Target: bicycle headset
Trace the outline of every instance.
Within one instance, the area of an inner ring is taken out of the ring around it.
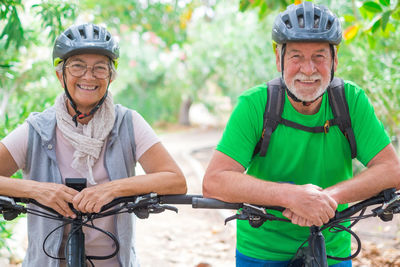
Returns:
[[[53,62],[54,66],[66,61],[70,56],[88,53],[107,56],[115,67],[116,68],[118,64],[119,52],[119,47],[118,43],[104,27],[92,24],[82,24],[80,25],[75,25],[71,26],[57,37],[53,50]],[[75,112],[75,114],[72,119],[77,127],[77,118],[81,119],[94,114],[100,107],[106,98],[108,93],[108,88],[111,81],[111,69],[110,72],[109,79],[106,92],[94,108],[88,113],[83,113],[79,111],[67,88],[65,76],[65,64],[63,64],[63,78],[65,94],[69,100],[71,105]]]

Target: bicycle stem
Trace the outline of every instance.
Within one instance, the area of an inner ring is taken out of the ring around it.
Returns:
[[[310,266],[327,267],[328,267],[327,258],[326,252],[325,241],[324,237],[321,232],[321,228],[317,226],[311,226],[310,229],[310,235],[309,246],[312,251],[312,255],[314,256],[312,260],[313,261]],[[305,265],[308,266],[310,265]]]
[[[70,233],[72,233],[67,242],[66,247],[66,255],[65,255],[68,267],[86,267],[85,243],[85,239],[84,234],[82,228],[82,216],[78,214],[76,219],[73,220]]]

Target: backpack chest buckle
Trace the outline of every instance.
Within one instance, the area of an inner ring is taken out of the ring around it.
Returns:
[[[323,128],[324,128],[324,132],[326,135],[329,131],[330,126],[330,122],[331,121],[327,120],[324,125]]]

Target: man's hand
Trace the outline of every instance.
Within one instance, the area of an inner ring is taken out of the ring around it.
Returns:
[[[286,210],[282,214],[293,221],[293,223],[302,226],[309,226],[313,225],[320,226],[328,222],[330,218],[334,217],[337,206],[336,201],[326,193],[322,191],[322,188],[311,184],[305,185],[295,185],[289,193],[288,195],[289,199],[289,203]]]
[[[304,226],[309,227],[315,224],[312,223],[312,222],[304,218],[299,216],[294,213],[289,209],[285,209],[282,214],[289,219],[290,219],[293,224],[296,224],[300,226]]]

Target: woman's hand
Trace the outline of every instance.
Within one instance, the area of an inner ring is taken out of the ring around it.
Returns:
[[[53,209],[62,215],[66,217],[70,217],[75,218],[76,216],[74,212],[69,207],[68,203],[72,203],[73,197],[77,195],[79,192],[73,189],[62,184],[39,182],[38,181],[33,188],[32,192],[33,194],[32,198],[40,203],[49,207]]]
[[[113,192],[111,188],[111,183],[104,183],[106,184],[101,184],[90,187],[84,189],[76,195],[74,197],[72,201],[73,205],[75,209],[84,213],[96,213],[100,212],[101,207],[110,202],[114,199]]]

